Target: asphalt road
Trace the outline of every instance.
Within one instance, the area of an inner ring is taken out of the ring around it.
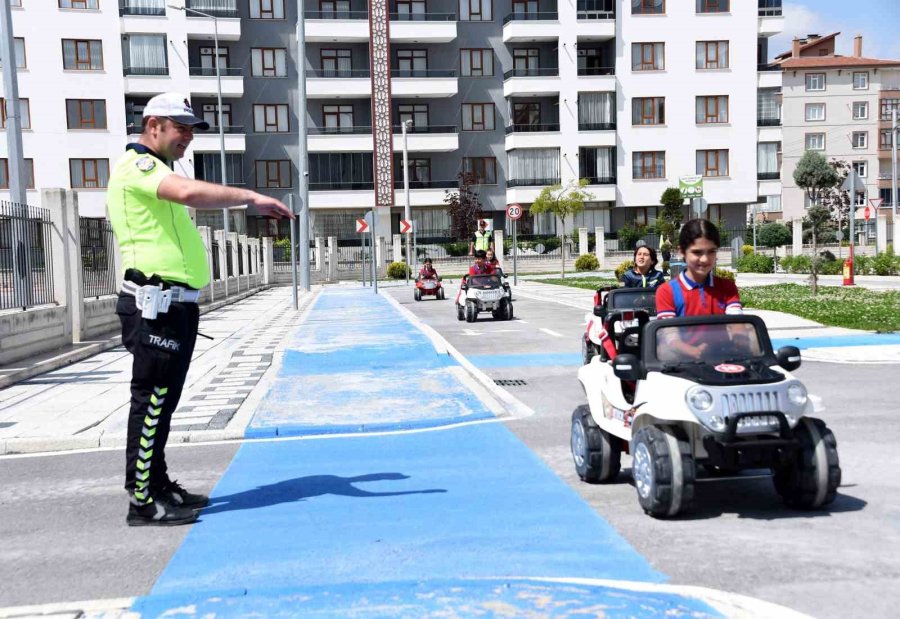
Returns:
[[[576,376],[577,365],[552,365],[580,353],[579,337],[584,328],[584,311],[559,304],[522,298],[515,301],[515,319],[509,322],[495,321],[486,313],[474,324],[457,321],[451,300],[413,302],[411,291],[390,288],[388,292],[496,380],[522,380],[526,384],[504,388],[535,410],[535,415],[506,424],[562,479],[569,484],[657,568],[677,583],[704,586],[750,595],[820,617],[894,617],[900,596],[900,481],[895,473],[900,470],[900,422],[896,415],[896,366],[805,363],[796,373],[826,404],[825,420],[837,437],[844,481],[835,502],[822,511],[800,512],[783,507],[769,479],[698,483],[694,511],[674,520],[653,520],[640,510],[630,476],[630,458],[626,457],[617,484],[588,486],[577,478],[570,454],[569,433],[571,411],[586,400]]]

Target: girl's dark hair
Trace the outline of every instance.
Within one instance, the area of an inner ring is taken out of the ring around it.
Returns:
[[[637,253],[640,249],[644,249],[648,250],[650,255],[651,261],[651,269],[653,269],[657,266],[658,262],[657,254],[656,250],[648,245],[642,245],[634,250],[633,256],[633,260],[636,264],[636,257]]]
[[[706,219],[692,219],[684,224],[680,232],[679,241],[679,247],[683,253],[699,238],[704,238],[712,242],[717,248],[721,246],[720,234],[718,228],[710,221]]]

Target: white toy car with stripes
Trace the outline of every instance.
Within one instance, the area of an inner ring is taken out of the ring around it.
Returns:
[[[459,292],[456,297],[456,306],[458,321],[474,322],[480,312],[490,311],[494,319],[507,320],[513,320],[513,307],[510,290],[503,282],[500,275],[496,274],[466,275],[462,280]]]
[[[834,435],[821,420],[810,416],[823,410],[799,380],[790,374],[801,365],[799,349],[788,345],[774,352],[764,322],[757,316],[729,315],[674,318],[649,322],[645,317],[639,329],[639,342],[625,340],[630,328],[617,339],[618,353],[612,362],[595,357],[579,369],[578,376],[589,402],[572,412],[571,447],[578,476],[588,483],[608,483],[618,478],[623,450],[632,455],[632,472],[640,506],[652,517],[671,517],[690,508],[699,466],[712,476],[728,475],[751,469],[766,469],[772,473],[775,489],[787,505],[802,509],[816,509],[833,501],[842,476]]]

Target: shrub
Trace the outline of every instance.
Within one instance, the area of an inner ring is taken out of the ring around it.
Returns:
[[[735,280],[735,274],[730,270],[725,269],[721,268],[716,268],[714,274],[715,276],[733,281]]]
[[[871,268],[875,275],[885,276],[898,274],[898,263],[891,247],[889,247],[887,252],[879,253],[872,260],[872,264]]]
[[[750,255],[754,253],[754,248],[752,245],[744,244],[741,249],[743,257],[744,256]]]
[[[623,277],[625,271],[632,268],[634,264],[633,260],[627,260],[620,264],[615,270],[615,276],[617,281],[621,281]]]
[[[440,246],[446,251],[449,256],[454,256],[454,257],[467,255],[468,251],[468,242],[462,241],[458,242],[442,243]]]
[[[407,274],[411,274],[411,268],[404,262],[392,262],[388,265],[387,272],[388,277],[395,279],[406,279]]]
[[[803,255],[794,256],[792,263],[792,268],[790,272],[795,273],[810,273],[812,269],[812,260],[810,256]]]
[[[856,255],[854,258],[854,275],[866,275],[870,274],[871,268],[872,258],[864,255]]]
[[[737,270],[741,272],[754,273],[769,273],[773,272],[774,262],[774,257],[760,254],[750,254],[752,255],[742,256],[738,261]]]
[[[834,261],[830,261],[822,262],[819,267],[819,273],[822,275],[841,275],[843,271],[843,261],[836,260]]]
[[[291,244],[290,243],[290,238],[286,237],[277,239],[273,243],[273,247],[285,247],[289,248]]]
[[[599,267],[599,262],[597,258],[594,254],[586,254],[579,256],[575,262],[575,267],[576,271],[596,271]]]
[[[793,257],[789,256],[785,256],[780,259],[778,263],[782,269],[786,272],[792,272],[794,261]]]

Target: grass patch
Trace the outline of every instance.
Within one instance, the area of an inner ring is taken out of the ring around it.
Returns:
[[[793,284],[776,285],[744,288],[739,292],[745,307],[784,312],[819,322],[826,325],[883,332],[900,331],[900,291],[876,291],[854,287],[820,287],[817,295],[813,296],[808,286]]]
[[[813,296],[808,286],[795,284],[774,285],[744,288],[739,291],[744,307],[783,312],[819,322],[825,325],[882,332],[900,332],[900,291],[874,291],[859,287],[844,287],[820,286],[818,294]],[[593,290],[601,286],[616,284],[614,279],[595,277],[573,277],[564,279],[547,279],[540,282]]]

